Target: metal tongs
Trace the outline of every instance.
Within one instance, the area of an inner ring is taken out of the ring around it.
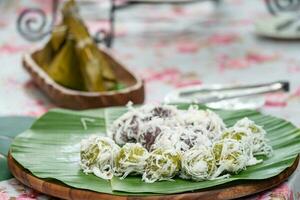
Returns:
[[[276,82],[261,84],[254,84],[238,86],[228,86],[214,85],[201,88],[195,88],[187,89],[183,90],[178,93],[179,98],[184,98],[193,99],[193,102],[202,103],[218,102],[219,101],[237,98],[257,95],[282,91],[287,93],[289,90],[289,82],[285,81]]]

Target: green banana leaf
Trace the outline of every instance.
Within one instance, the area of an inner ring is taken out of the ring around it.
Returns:
[[[1,116],[0,119],[0,181],[5,180],[12,178],[12,176],[10,172],[9,171],[7,163],[7,154],[9,150],[10,145],[13,140],[14,137],[20,133],[23,132],[29,128],[35,120],[36,119],[32,117],[18,116]]]
[[[37,177],[44,178],[55,179],[73,187],[91,190],[99,192],[123,195],[132,195],[167,194],[184,192],[211,187],[235,181],[259,179],[263,179],[275,176],[291,165],[295,160],[300,151],[300,130],[290,123],[282,119],[262,114],[256,111],[249,110],[231,111],[215,110],[223,118],[225,123],[229,126],[233,125],[236,121],[244,117],[248,117],[264,127],[267,132],[267,136],[274,150],[274,154],[271,158],[262,157],[264,162],[255,166],[249,167],[244,171],[229,178],[210,181],[197,182],[175,178],[175,181],[166,181],[149,184],[141,181],[141,177],[135,176],[129,177],[123,180],[116,177],[109,181],[103,180],[91,174],[85,175],[80,169],[78,164],[79,160],[79,144],[82,139],[96,133],[105,135],[106,130],[114,120],[127,110],[123,107],[83,111],[51,110],[35,122],[30,129],[16,137],[11,146],[11,152],[13,156],[21,165],[29,170]],[[186,109],[189,105],[177,105],[181,109]]]

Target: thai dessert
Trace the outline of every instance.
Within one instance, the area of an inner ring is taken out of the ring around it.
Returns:
[[[222,119],[217,114],[210,110],[199,110],[194,106],[190,106],[190,107],[187,112],[183,112],[181,117],[180,118],[186,126],[199,127],[202,129],[206,129],[207,131],[207,136],[212,140],[218,139],[218,138],[223,131],[224,131],[226,127]]]
[[[84,172],[88,173],[91,172],[100,177],[108,179],[114,176],[125,178],[130,175],[139,175],[144,182],[151,183],[158,181],[167,181],[171,180],[175,177],[197,181],[201,181],[225,178],[233,174],[236,174],[250,166],[263,162],[263,157],[255,157],[258,156],[272,156],[272,148],[268,143],[265,130],[253,121],[247,118],[240,119],[231,127],[227,127],[220,116],[215,112],[211,110],[199,110],[197,106],[191,106],[186,110],[181,110],[171,105],[145,105],[137,108],[129,106],[128,111],[114,121],[108,129],[108,137],[104,139],[103,137],[98,138],[95,136],[82,142],[81,155],[81,166]],[[110,141],[105,144],[104,141]]]
[[[144,170],[146,162],[146,160],[148,157],[148,151],[138,143],[126,143],[120,150],[116,157],[115,162],[115,174],[124,178],[130,174],[133,173],[138,174],[142,174]]]
[[[198,129],[194,129],[191,127],[182,127],[178,126],[180,127],[165,127],[162,131],[163,134],[159,134],[156,138],[155,141],[151,147],[151,150],[153,150],[161,147],[170,148],[183,152],[190,149],[195,146],[203,145],[207,146],[211,146],[211,142],[206,133],[206,130],[197,128]]]
[[[103,179],[111,179],[114,174],[114,162],[117,155],[120,150],[120,146],[116,145],[114,141],[107,137],[97,136],[98,135],[93,135],[88,138],[81,141],[80,150],[80,165],[84,173],[92,173],[97,176]]]
[[[214,174],[217,168],[215,155],[214,154],[212,150],[212,149],[207,146],[202,145],[200,146],[196,146],[191,149],[187,151],[183,154],[181,163],[182,167],[181,177],[185,179],[192,179],[196,181],[201,181],[211,179]]]
[[[265,136],[266,135],[266,131],[260,126],[256,124],[255,123],[255,122],[247,118],[244,118],[236,122],[235,126],[234,124],[234,129],[237,129],[244,130],[247,134],[240,139],[247,139],[251,141],[251,143],[250,145],[252,149],[254,155],[268,155],[272,154],[272,147],[266,142],[268,142]]]
[[[148,158],[147,158],[142,180],[149,183],[152,183],[156,181],[166,180],[170,180],[172,178],[179,172],[181,163],[180,160],[180,153],[176,151],[177,150],[160,148],[161,149],[157,149],[150,153]]]
[[[137,142],[143,145],[147,150],[151,150],[153,145],[157,139],[158,136],[161,135],[162,132],[166,132],[162,126],[164,122],[163,119],[159,118],[153,118],[152,120],[147,123],[144,123],[143,126],[141,126],[140,132],[137,138]],[[164,133],[163,135],[165,135]]]
[[[222,173],[224,171],[231,173],[237,173],[242,170],[246,168],[247,164],[248,158],[247,152],[242,144],[236,140],[230,139],[224,139],[214,143],[213,147],[212,147],[218,167],[216,174],[214,175],[215,177]]]
[[[224,122],[222,120],[217,114],[209,110],[199,110],[194,106],[190,107],[188,111],[179,110],[174,106],[166,105],[168,106],[157,106],[147,105],[137,109],[131,109],[114,122],[108,133],[110,137],[114,139],[118,145],[123,145],[128,142],[139,142],[146,148],[149,150],[157,148],[154,146],[167,145],[168,142],[177,148],[184,150],[186,150],[199,143],[211,144],[211,140],[217,139],[225,128]],[[164,145],[160,142],[166,143]]]
[[[173,120],[168,120],[174,118],[177,114],[177,110],[175,106],[156,106],[148,105],[140,108],[139,109],[129,108],[129,112],[126,113],[116,120],[108,131],[108,135],[115,140],[118,145],[123,145],[129,142],[137,142],[138,140],[142,140],[144,139],[139,137],[144,137],[147,143],[146,145],[154,139],[152,138],[145,137],[145,135],[151,135],[144,131],[144,127],[147,126],[147,131],[156,133],[160,130],[154,130],[158,127],[154,127],[163,121],[165,123]]]

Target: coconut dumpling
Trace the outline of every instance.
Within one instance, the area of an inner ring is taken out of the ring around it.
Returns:
[[[93,173],[97,176],[103,179],[111,179],[114,173],[113,168],[114,160],[120,149],[118,145],[116,145],[114,141],[107,137],[97,136],[98,135],[93,135],[88,138],[81,141],[80,154],[80,165],[84,172],[85,173]]]
[[[245,150],[249,156],[253,156],[253,137],[251,137],[251,133],[248,129],[237,127],[231,127],[227,129],[222,133],[221,138],[222,140],[226,139],[230,139],[235,140],[243,144]]]
[[[244,132],[247,132],[248,141],[251,140],[251,147],[254,155],[265,155],[270,156],[272,153],[272,147],[266,143],[269,141],[265,138],[266,132],[263,128],[263,127],[256,124],[254,124],[256,123],[246,117],[242,119],[236,122],[236,123],[233,127],[233,129],[238,130],[244,130]]]
[[[205,113],[205,117],[203,118],[207,119],[203,121],[205,121],[205,125],[208,132],[208,135],[210,139],[215,140],[219,138],[221,133],[226,129],[226,127],[223,121],[220,117],[219,115],[218,115],[214,112],[210,110],[206,110]]]
[[[143,170],[145,166],[145,160],[147,159],[148,155],[148,151],[138,143],[126,143],[120,150],[115,159],[115,174],[118,176],[122,176],[122,178],[124,178],[130,174],[133,173],[138,174],[142,174]]]
[[[145,113],[147,113],[147,117],[144,118],[145,121],[148,121],[152,119],[153,118],[158,118],[165,119],[176,116],[178,113],[178,111],[176,107],[171,105],[145,105],[140,108],[140,112]]]
[[[245,153],[249,156],[248,157],[247,166],[250,166],[263,161],[261,160],[259,160],[254,157],[256,149],[259,148],[260,148],[261,145],[267,145],[266,143],[264,138],[257,140],[249,130],[249,129],[238,127],[232,127],[223,132],[221,139],[231,139],[236,140],[243,144]],[[259,140],[261,144],[260,143],[258,147],[257,144],[256,144]]]
[[[191,149],[187,151],[182,155],[182,159],[181,163],[182,167],[182,172],[181,177],[187,179],[192,179],[196,181],[201,181],[209,179],[213,176],[217,167],[213,152],[212,151],[210,147],[205,146],[201,145],[203,146],[196,146]]]
[[[211,146],[211,142],[205,133],[206,131],[205,129],[203,130],[191,126],[187,127],[182,127],[178,126],[180,127],[163,127],[163,128],[160,135],[158,135],[154,143],[151,148],[151,150],[161,148],[161,147],[169,149],[174,149],[174,150],[183,152],[188,150],[195,146],[200,145]]]
[[[155,140],[153,144],[150,149],[152,151],[162,148],[166,149],[181,150],[179,149],[178,148],[178,143],[180,135],[177,133],[178,127],[172,127],[174,128],[166,127],[162,127],[161,134],[158,135]]]
[[[179,142],[185,143],[183,144],[182,144],[180,149],[181,151],[185,151],[194,147],[195,146],[203,145],[206,146],[211,146],[212,144],[209,138],[208,137],[207,130],[203,128],[199,127],[195,127],[189,126],[190,127],[183,128],[180,133],[179,140]]]
[[[224,131],[223,132],[221,136],[221,139],[233,139],[239,141],[246,140],[244,139],[248,138],[251,133],[248,129],[237,127],[231,127],[229,128]]]
[[[186,134],[190,134],[187,130],[182,127],[162,127],[162,129],[161,134],[158,135],[154,143],[151,148],[152,151],[156,149],[164,148],[165,149],[172,149],[176,151],[185,151],[191,148],[193,140],[198,139],[195,137],[191,137],[183,135]]]
[[[244,127],[231,127],[223,132],[221,136],[221,139],[233,139],[243,143],[245,147],[248,147],[249,152],[252,156],[253,153],[254,155],[259,152],[264,152],[264,149],[267,145],[268,147],[267,142],[264,136],[262,135],[253,135],[250,130]]]
[[[266,132],[263,128],[263,127],[256,124],[255,123],[255,122],[246,117],[236,122],[234,126],[235,127],[245,128],[249,130],[251,133],[256,134],[261,134],[265,135],[266,133]]]
[[[202,126],[205,119],[204,120],[205,115],[205,111],[203,110],[199,110],[197,105],[191,105],[188,109],[187,111],[182,110],[179,116],[178,115],[179,120],[181,123],[181,125],[190,126]]]
[[[170,149],[166,149],[160,148],[161,149],[157,149],[150,153],[149,157],[146,159],[146,163],[144,171],[142,178],[142,180],[148,183],[152,183],[156,181],[167,180],[169,180],[173,178],[179,171],[181,167],[181,159],[180,154],[176,151]]]
[[[226,127],[223,121],[217,114],[210,110],[198,110],[198,108],[194,106],[190,106],[190,107],[187,112],[183,112],[181,116],[180,117],[180,121],[182,121],[185,126],[191,126],[198,127],[201,129],[205,129],[207,130],[207,134],[209,138],[214,140],[219,138],[220,135]]]
[[[147,123],[144,123],[141,127],[137,142],[139,143],[148,150],[150,150],[156,139],[161,133],[163,128],[163,120],[159,118],[153,118],[152,120]]]
[[[141,123],[143,123],[140,114],[136,109],[133,109],[124,114],[113,123],[108,132],[109,136],[119,145],[123,145],[127,143],[134,142],[136,142],[138,137],[140,128],[139,128]]]
[[[216,161],[219,166],[217,175],[221,174],[224,171],[236,173],[240,171],[246,167],[249,157],[243,146],[239,141],[231,139],[225,139],[214,143],[213,147],[213,151]]]

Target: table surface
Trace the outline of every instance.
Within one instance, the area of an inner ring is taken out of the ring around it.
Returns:
[[[277,41],[255,36],[254,22],[269,16],[262,0],[226,0],[217,7],[209,2],[197,3],[185,5],[140,5],[128,8],[117,12],[116,21],[116,39],[112,51],[114,55],[137,74],[145,79],[146,87],[146,102],[161,102],[166,94],[176,88],[189,85],[200,84],[225,83],[248,83],[267,82],[279,80],[288,80],[291,84],[291,92],[287,94],[279,94],[267,95],[265,105],[262,109],[263,112],[279,116],[292,121],[295,125],[300,126],[300,56],[299,41]],[[54,106],[32,83],[29,76],[21,66],[21,55],[31,48],[42,45],[43,41],[32,43],[26,41],[17,34],[15,26],[17,14],[25,7],[31,6],[41,8],[49,13],[51,9],[51,1],[34,0],[30,1],[13,1],[0,1],[0,58],[1,62],[0,73],[0,116],[13,115],[22,115],[38,117]],[[248,198],[251,199],[300,199],[300,167],[285,183],[274,189]],[[42,199],[51,199],[24,186],[14,179],[0,182],[0,199],[17,199],[21,200]],[[103,1],[96,5],[85,5],[82,9],[82,13],[85,17],[91,32],[95,32],[99,27],[107,26],[107,13],[104,9],[107,4]]]

